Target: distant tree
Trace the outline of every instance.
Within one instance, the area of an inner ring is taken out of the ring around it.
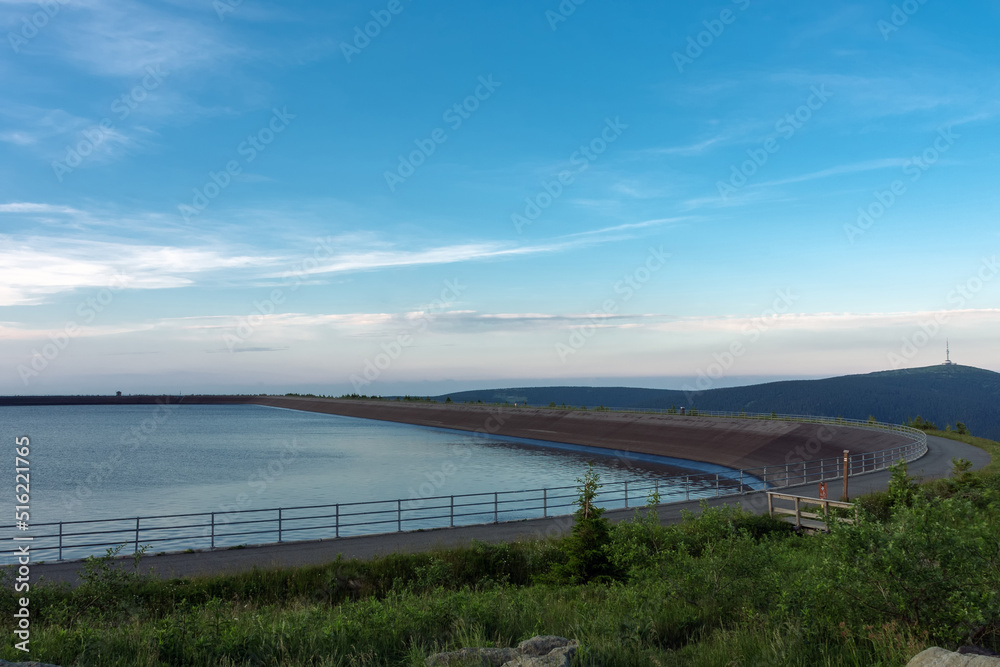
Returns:
[[[938,430],[936,425],[932,422],[924,419],[919,414],[905,425],[922,430]]]

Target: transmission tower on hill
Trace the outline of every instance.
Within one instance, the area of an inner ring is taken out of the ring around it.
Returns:
[[[946,361],[941,365],[956,365],[950,359],[950,344],[947,338],[946,341]]]

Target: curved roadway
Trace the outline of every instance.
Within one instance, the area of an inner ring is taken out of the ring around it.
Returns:
[[[173,553],[145,558],[142,566],[165,578],[233,573],[258,568],[275,568],[325,564],[342,555],[345,559],[368,558],[401,552],[417,552],[468,545],[473,541],[498,542],[558,536],[568,531],[573,522],[572,515],[553,518],[430,530],[258,546],[191,553]],[[990,463],[991,456],[983,450],[954,440],[928,436],[928,454],[910,465],[910,473],[928,480],[950,476],[953,458],[967,458],[977,470]],[[60,563],[33,564],[31,573],[33,581],[66,582],[77,583],[82,561],[68,561]],[[887,488],[890,474],[883,471],[849,478],[849,492],[852,497]],[[737,502],[747,510],[758,513],[767,512],[767,498],[763,492],[708,500],[710,506]],[[663,505],[658,510],[662,524],[679,523],[683,510],[698,510],[699,501]],[[792,494],[816,497],[817,486],[811,485],[782,488]],[[614,521],[632,518],[635,509],[610,511],[605,515]],[[839,497],[841,481],[831,484],[831,497]],[[130,563],[132,557],[124,557],[123,564]]]

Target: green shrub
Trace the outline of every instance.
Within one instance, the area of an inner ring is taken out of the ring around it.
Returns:
[[[554,566],[552,572],[553,580],[575,584],[583,583],[594,580],[607,582],[614,578],[616,571],[608,555],[606,548],[610,541],[610,523],[603,517],[604,509],[597,506],[595,501],[601,486],[598,474],[590,463],[583,477],[576,479],[580,485],[574,524],[569,535],[562,543],[563,560]]]
[[[926,632],[932,640],[952,645],[980,640],[1000,616],[1000,544],[997,539],[997,520],[977,510],[970,501],[958,498],[929,499],[920,494],[913,496],[911,506],[894,503],[891,520],[885,523],[862,520],[855,525],[835,525],[828,542],[823,576],[832,576],[839,599],[836,605],[840,617],[823,619],[829,628],[843,621],[853,627],[895,623],[915,633]]]

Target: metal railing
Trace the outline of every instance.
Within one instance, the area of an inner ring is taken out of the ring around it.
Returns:
[[[576,485],[548,488],[263,509],[176,514],[128,518],[64,521],[32,524],[32,529],[49,529],[48,534],[32,534],[33,559],[43,559],[48,552],[58,560],[99,554],[107,548],[123,544],[134,546],[135,551],[148,544],[153,552],[163,550],[232,548],[250,544],[337,538],[351,536],[492,523],[571,514],[579,494]],[[747,493],[842,478],[844,465],[842,456],[746,469],[687,474],[655,480],[639,480],[602,483],[599,505],[607,509],[629,508],[645,504],[649,495],[655,493],[664,504]],[[897,461],[918,459],[927,452],[926,433],[909,427],[866,421],[797,416],[699,412],[688,417],[706,416],[824,423],[903,433],[914,437],[910,442],[895,448],[850,456],[846,466],[849,477],[883,470]],[[5,549],[0,554],[16,554],[18,549]]]

